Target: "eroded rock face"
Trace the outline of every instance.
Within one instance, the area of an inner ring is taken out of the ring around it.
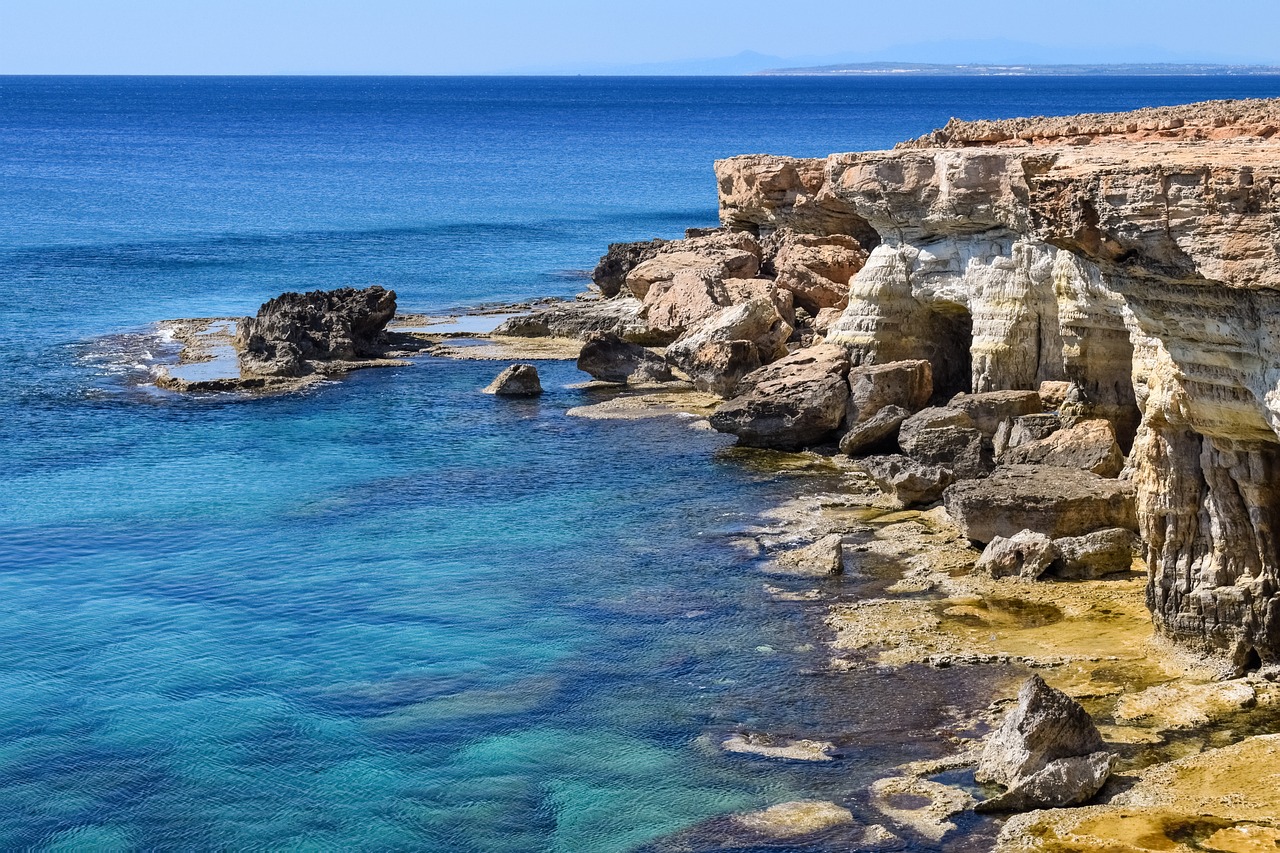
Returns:
[[[854,364],[928,358],[940,393],[1068,387],[1061,409],[1065,425],[1097,417],[1111,422],[1137,490],[1138,517],[1151,577],[1148,597],[1162,631],[1202,649],[1226,652],[1243,665],[1280,661],[1280,489],[1274,488],[1280,455],[1280,199],[1280,100],[1193,105],[1127,114],[953,124],[895,151],[832,155],[821,162],[737,157],[718,165],[724,223],[763,231],[785,226],[816,233],[848,233],[839,223],[865,221],[882,239],[851,283],[849,304],[826,338],[850,347]]]
[[[646,348],[627,342],[612,332],[592,334],[583,346],[576,363],[578,368],[600,381],[616,383],[639,382],[663,382],[672,380],[671,371],[665,360]]]
[[[734,394],[740,380],[750,372],[786,353],[786,341],[792,330],[779,313],[774,302],[765,298],[755,298],[741,304],[721,309],[700,321],[666,350],[666,358],[688,375],[698,389],[728,396]]]
[[[654,257],[669,241],[660,238],[647,241],[610,244],[593,271],[592,276],[593,283],[603,296],[610,298],[618,295],[625,283],[627,275],[639,264]]]
[[[849,281],[864,266],[868,254],[855,238],[844,235],[817,236],[801,234],[788,230],[780,241],[772,263],[778,286],[793,293],[796,305],[816,316],[823,308],[844,308],[848,301]]]
[[[818,444],[833,437],[842,422],[849,393],[847,377],[849,368],[848,353],[841,347],[823,344],[800,350],[745,376],[738,387],[739,395],[720,406],[709,421],[716,430],[736,435],[744,446],[782,449],[794,449]]]
[[[361,290],[352,288],[304,293],[285,293],[262,304],[255,317],[241,320],[237,335],[241,372],[246,375],[297,377],[311,371],[308,362],[347,361],[380,356],[382,349],[384,328],[396,313],[396,297],[394,292],[376,286]]]

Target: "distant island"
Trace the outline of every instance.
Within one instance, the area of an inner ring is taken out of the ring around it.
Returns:
[[[769,69],[754,73],[758,76],[881,75],[952,76],[1246,76],[1267,76],[1280,75],[1280,66],[1170,63],[1098,64],[959,64],[892,62],[869,62],[818,66]]]

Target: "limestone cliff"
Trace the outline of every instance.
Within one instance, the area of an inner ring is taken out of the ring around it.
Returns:
[[[1205,104],[1125,114],[970,123],[959,122],[892,151],[833,155],[821,161],[745,155],[716,163],[723,224],[764,236],[781,227],[827,235],[849,233],[874,250],[851,284],[849,304],[826,338],[850,348],[855,364],[922,358],[932,361],[937,394],[1035,388],[1043,381],[1070,381],[1078,414],[1110,419],[1129,454],[1127,476],[1137,485],[1139,522],[1150,573],[1148,602],[1162,630],[1183,641],[1232,656],[1238,667],[1280,662],[1280,550],[1280,143],[1280,100]]]

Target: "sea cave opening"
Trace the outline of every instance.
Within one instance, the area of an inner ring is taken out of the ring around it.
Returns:
[[[929,305],[927,334],[931,345],[930,359],[934,373],[933,405],[944,404],[958,393],[971,393],[973,389],[972,365],[973,317],[968,308],[958,303],[946,302],[936,302]]]

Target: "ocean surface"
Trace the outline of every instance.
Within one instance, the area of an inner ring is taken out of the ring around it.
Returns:
[[[790,471],[781,458],[732,450],[727,440],[674,419],[620,422],[567,417],[568,408],[595,400],[570,362],[540,363],[547,394],[536,402],[501,401],[478,393],[502,365],[428,357],[273,399],[172,395],[145,388],[145,366],[169,354],[152,327],[160,319],[247,314],[280,291],[379,284],[396,289],[402,310],[432,311],[580,292],[607,242],[661,236],[716,222],[713,159],[747,151],[809,156],[880,147],[927,132],[949,119],[1116,110],[1213,98],[1280,96],[1280,80],[1264,78],[691,78],[250,79],[0,78],[0,689],[0,848],[55,850],[260,850],[621,851],[662,849],[677,832],[688,850],[714,849],[719,816],[801,798],[835,799],[874,822],[860,790],[897,763],[946,753],[940,727],[987,702],[989,685],[972,672],[828,671],[819,605],[773,601],[761,571],[734,541],[790,495],[832,487],[823,474]],[[723,753],[718,741],[739,730],[835,740],[838,760],[812,766]],[[992,826],[970,821],[944,849],[982,849]],[[857,595],[859,571],[825,585],[826,594]],[[842,849],[838,835],[796,849]]]

